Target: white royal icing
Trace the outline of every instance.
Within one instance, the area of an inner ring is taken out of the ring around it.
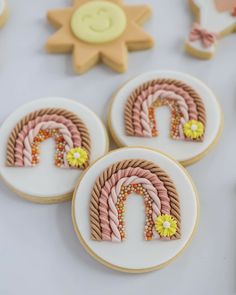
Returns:
[[[192,0],[194,5],[198,7],[199,11],[199,23],[202,28],[210,32],[210,33],[214,33],[219,36],[219,35],[232,26],[236,25],[236,17],[232,15],[230,11],[220,12],[217,9],[214,0]],[[211,45],[210,47],[205,47],[201,40],[191,41],[188,39],[186,43],[194,49],[201,52],[205,52],[211,55],[215,54],[216,47],[216,43]]]
[[[163,224],[163,226],[165,229],[170,228],[170,223],[167,221],[166,220]]]
[[[199,8],[200,12],[200,25],[204,28],[212,32],[219,33],[223,32],[226,29],[231,26],[236,24],[236,17],[232,16],[232,15],[229,11],[223,12],[219,12],[216,7],[215,2],[214,0],[193,0],[193,3]]]
[[[187,44],[188,44],[195,49],[199,51],[203,51],[213,55],[215,52],[216,48],[216,44],[211,45],[213,46],[208,47],[204,47],[201,40],[192,41],[188,40],[187,39]]]
[[[75,192],[74,199],[73,213],[75,218],[74,224],[79,231],[85,247],[90,249],[90,254],[95,255],[102,262],[109,263],[116,267],[119,267],[129,271],[137,270],[141,272],[150,270],[150,268],[155,268],[170,261],[184,249],[188,243],[195,228],[198,212],[197,198],[194,186],[189,177],[184,173],[183,169],[168,157],[157,152],[140,148],[125,148],[127,149],[116,150],[106,155],[106,156],[94,163],[81,180],[81,181]],[[127,199],[126,206],[126,225],[127,239],[122,243],[99,242],[91,240],[89,217],[89,201],[91,197],[91,191],[96,179],[102,171],[116,162],[131,158],[136,159],[142,159],[150,161],[164,169],[174,182],[180,198],[181,216],[182,223],[181,226],[182,237],[178,240],[168,241],[155,240],[151,241],[144,241],[143,236],[144,215],[143,202],[142,198],[137,197],[133,194]]]
[[[6,149],[8,137],[15,126],[23,117],[33,111],[45,108],[62,108],[77,114],[84,123],[89,131],[91,142],[91,162],[104,155],[107,151],[107,135],[104,127],[100,119],[89,109],[85,106],[75,101],[65,98],[52,98],[36,100],[20,107],[10,115],[2,125],[0,129],[0,136],[1,140],[0,149],[0,175],[5,181],[11,187],[21,195],[26,195],[37,198],[58,198],[73,191],[78,177],[84,171],[80,169],[60,169],[56,167],[53,162],[54,152],[54,144],[53,140],[47,140],[41,145],[40,162],[36,167],[32,168],[22,167],[23,168],[6,167]]]

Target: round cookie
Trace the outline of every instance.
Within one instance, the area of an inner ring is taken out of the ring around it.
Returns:
[[[47,50],[52,53],[65,53],[72,52],[73,56],[73,63],[75,71],[80,74],[87,71],[98,63],[102,62],[117,72],[122,72],[127,71],[128,51],[141,50],[153,47],[153,39],[140,26],[150,17],[151,13],[149,6],[145,5],[127,5],[119,0],[98,0],[94,1],[86,0],[76,0],[73,6],[65,9],[54,10],[48,11],[48,20],[58,31],[48,39],[46,46]]]
[[[71,198],[78,176],[95,160],[105,154],[108,150],[108,139],[106,131],[100,119],[90,110],[86,107],[75,101],[64,98],[46,98],[31,102],[22,106],[10,115],[1,126],[0,131],[1,142],[0,157],[0,175],[9,187],[22,197],[34,202],[43,203],[53,203],[63,201]]]
[[[150,149],[133,147],[119,149],[111,152],[97,161],[80,177],[74,193],[72,209],[73,222],[78,238],[89,254],[103,264],[113,269],[125,272],[138,273],[156,270],[168,264],[187,247],[196,229],[199,208],[197,192],[191,178],[182,166],[164,154]]]
[[[221,0],[190,0],[190,5],[196,19],[196,21],[193,25],[185,44],[186,51],[193,56],[198,58],[205,59],[209,59],[213,57],[216,51],[218,41],[225,36],[235,32],[236,30],[236,0],[229,1]]]
[[[218,102],[214,94],[207,86],[197,79],[189,75],[183,73],[166,71],[155,71],[143,74],[129,81],[119,89],[112,99],[109,114],[109,127],[112,135],[116,143],[120,146],[140,146],[152,148],[168,154],[186,166],[194,163],[206,155],[211,148],[215,145],[221,134],[223,125],[223,116]]]
[[[5,23],[7,21],[8,15],[8,10],[6,0],[0,0],[0,27],[2,27]]]

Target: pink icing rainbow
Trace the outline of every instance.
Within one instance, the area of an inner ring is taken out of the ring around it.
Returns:
[[[201,123],[205,128],[206,122],[206,114],[204,104],[199,95],[189,86],[180,81],[169,79],[161,79],[157,80],[153,80],[145,83],[133,91],[127,101],[125,109],[125,122],[126,134],[132,136],[149,137],[153,137],[158,135],[156,119],[155,118],[155,108],[165,105],[170,107],[171,112],[171,131],[170,136],[174,139],[189,140],[193,140],[186,137],[184,133],[184,125],[193,120]],[[203,141],[204,133],[202,136],[193,141]]]
[[[146,216],[144,235],[145,240],[159,239],[160,237],[155,229],[155,222],[158,216],[166,214],[171,215],[177,222],[178,229],[176,235],[172,239],[180,238],[180,212],[178,195],[174,184],[165,172],[153,163],[143,160],[124,160],[113,165],[103,172],[97,180],[93,189],[90,210],[91,231],[93,239],[98,240],[120,242],[125,239],[124,220],[124,205],[127,198],[132,192],[142,196],[144,201]]]
[[[60,109],[55,109],[44,109],[31,113],[23,118],[16,126],[10,135],[7,147],[7,166],[21,167],[25,166],[32,167],[39,163],[39,146],[41,142],[49,138],[54,138],[56,144],[55,165],[59,167],[70,168],[66,158],[67,153],[74,148],[81,147],[85,149],[89,155],[90,151],[90,140],[87,128],[85,126],[81,120],[74,114],[68,111]]]

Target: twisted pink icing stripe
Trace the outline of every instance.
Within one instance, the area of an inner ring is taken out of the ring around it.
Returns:
[[[112,232],[112,236],[111,237],[112,241],[121,241],[121,238],[118,226],[119,226],[118,213],[116,206],[121,187],[130,185],[135,184],[141,184],[143,188],[147,190],[149,196],[153,201],[152,205],[153,211],[152,217],[154,222],[160,213],[161,207],[161,203],[159,198],[157,194],[156,188],[152,185],[150,181],[144,178],[140,178],[136,176],[132,176],[130,177],[126,177],[119,180],[116,186],[112,188],[111,193],[108,198],[109,210],[109,221]]]
[[[67,153],[71,148],[73,148],[74,147],[70,132],[69,131],[66,126],[60,123],[56,123],[52,121],[47,121],[49,122],[42,122],[38,124],[35,128],[30,130],[28,134],[25,138],[24,140],[24,144],[23,155],[24,166],[32,166],[32,149],[31,147],[35,137],[37,136],[40,130],[53,129],[59,129],[60,134],[62,135],[66,143],[65,149]],[[67,163],[66,165],[64,166],[68,167]],[[64,154],[64,159],[66,158]]]
[[[99,206],[101,223],[102,233],[102,239],[107,241],[113,240],[120,241],[120,235],[117,229],[118,212],[115,207],[117,200],[122,184],[124,178],[127,184],[130,177],[132,181],[138,180],[142,179],[143,183],[145,178],[148,181],[143,186],[149,188],[148,194],[149,193],[155,204],[155,215],[159,212],[163,214],[170,214],[170,200],[167,191],[162,182],[157,176],[158,175],[152,173],[148,170],[142,169],[138,167],[136,168],[128,167],[130,168],[120,170],[116,173],[112,175],[112,177],[105,182],[104,186],[101,191],[101,195],[99,201]],[[122,179],[121,183],[118,181]],[[131,177],[135,176],[135,178]]]
[[[168,99],[175,100],[181,112],[183,117],[181,119],[181,124],[183,124],[189,120],[188,109],[188,107],[183,97],[172,92],[173,91],[160,90],[151,95],[149,95],[147,99],[143,101],[140,115],[141,117],[141,122],[143,129],[143,134],[148,137],[152,137],[152,129],[149,122],[149,109],[156,100],[161,99],[167,98]]]
[[[140,95],[139,95],[134,103],[133,114],[132,119],[133,117],[133,122],[135,133],[135,134],[139,136],[143,136],[144,135],[143,130],[143,126],[145,126],[147,130],[148,126],[150,126],[150,122],[146,120],[141,121],[141,114],[142,110],[145,112],[145,109],[143,110],[143,102],[147,100],[149,96],[158,91],[163,90],[169,92],[173,92],[173,94],[180,96],[184,99],[187,106],[187,110],[188,114],[190,120],[194,119],[197,120],[198,116],[197,108],[193,98],[185,90],[174,85],[168,84],[156,84],[156,85],[148,87],[149,88],[143,91],[142,91]],[[149,133],[150,134],[148,130],[146,137]],[[183,105],[182,107],[182,112],[183,110]]]
[[[24,141],[27,135],[29,134],[30,130],[34,129],[38,124],[44,122],[53,121],[56,123],[60,123],[66,126],[69,131],[70,132],[74,147],[75,146],[81,146],[81,136],[79,131],[76,127],[72,122],[71,120],[67,119],[62,116],[56,115],[43,115],[45,116],[38,117],[34,120],[30,121],[23,127],[16,140],[15,153],[15,165],[20,167],[24,166],[23,155],[24,145]]]

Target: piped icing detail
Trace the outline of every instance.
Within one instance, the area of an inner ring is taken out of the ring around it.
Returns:
[[[158,233],[161,237],[169,237],[173,236],[176,232],[177,228],[177,221],[172,216],[167,214],[163,214],[163,215],[158,216],[156,220],[155,221],[155,228]]]
[[[157,128],[157,124],[155,116],[155,109],[162,106],[169,106],[171,113],[171,125],[170,136],[172,139],[181,140],[202,141],[204,138],[204,133],[206,125],[206,113],[203,101],[193,88],[180,81],[171,79],[160,79],[147,82],[135,89],[129,97],[125,106],[124,117],[126,134],[129,136],[150,137],[154,137],[159,135]],[[185,124],[193,120],[196,121],[203,126],[201,136],[193,137],[186,135],[184,128]]]
[[[91,149],[90,136],[87,128],[78,116],[71,112],[63,109],[51,108],[43,109],[31,113],[27,115],[21,120],[20,120],[11,133],[7,145],[6,165],[10,167],[32,167],[38,164],[40,160],[40,143],[49,138],[53,138],[55,141],[55,155],[54,162],[57,167],[70,168],[70,167],[77,168],[86,168],[89,163],[90,151]],[[70,151],[77,148],[83,150],[86,154],[86,159],[83,155],[83,163],[80,165],[73,165],[72,161],[68,161],[67,156]]]
[[[71,167],[77,167],[77,168],[82,166],[86,163],[88,159],[88,155],[86,150],[82,148],[76,147],[78,148],[73,148],[70,150],[69,151],[66,156],[67,161]]]
[[[205,48],[208,48],[215,44],[217,41],[217,33],[208,31],[208,30],[200,26],[200,24],[196,23],[194,23],[191,31],[189,36],[189,40],[192,42],[198,41],[199,40]]]
[[[73,14],[71,20],[71,28],[75,36],[76,37],[86,42],[93,44],[100,44],[113,41],[122,35],[126,28],[127,24],[126,14],[122,8],[114,3],[106,1],[97,0],[95,1],[91,1],[80,6]]]
[[[187,138],[194,139],[201,138],[204,132],[204,125],[200,122],[195,120],[191,120],[185,123],[183,129],[184,127],[184,133]]]
[[[129,195],[135,193],[143,197],[146,217],[144,228],[144,239],[148,241],[150,240],[162,238],[156,230],[156,221],[158,217],[166,214],[172,217],[176,222],[176,232],[167,238],[174,239],[178,239],[181,237],[180,224],[181,223],[180,212],[179,198],[174,184],[167,174],[159,167],[153,163],[142,159],[131,159],[115,163],[102,172],[96,181],[91,193],[90,212],[91,236],[93,240],[102,241],[122,242],[126,238],[125,229],[125,203]]]

